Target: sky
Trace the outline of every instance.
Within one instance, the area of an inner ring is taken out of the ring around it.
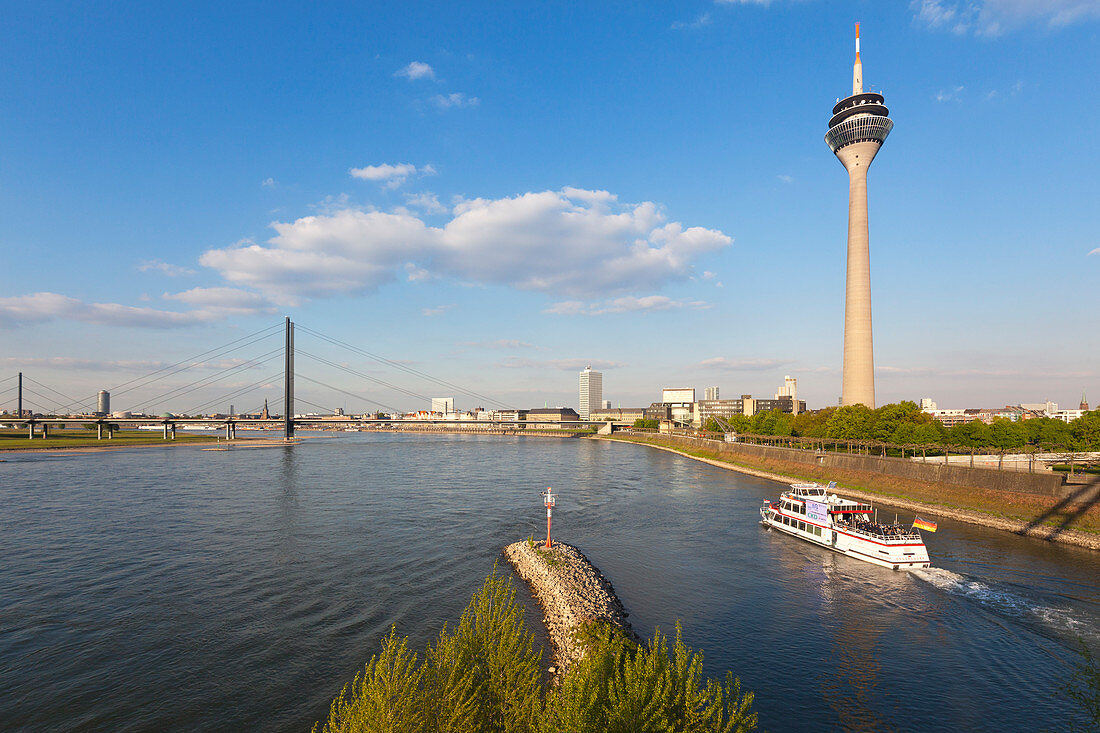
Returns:
[[[771,397],[789,373],[811,409],[836,404],[840,392],[847,209],[847,174],[822,140],[834,102],[850,93],[855,22],[860,22],[865,86],[884,93],[895,127],[870,171],[869,196],[876,387],[879,403],[932,396],[941,407],[989,407],[1050,400],[1075,408],[1083,390],[1100,402],[1100,135],[1100,0],[700,1],[676,3],[4,3],[0,43],[0,405],[14,406],[11,378],[20,370],[36,382],[30,400],[45,408],[115,388],[114,409],[180,410],[232,400],[240,412],[281,396],[277,335],[228,353],[202,354],[291,318],[298,324],[298,393],[305,406],[427,408],[423,398],[455,394],[457,407],[577,405],[578,371],[588,364],[604,373],[604,397],[619,407],[659,401],[661,387],[719,385],[723,397]],[[145,387],[123,384],[178,361],[194,367]],[[459,393],[412,371],[463,387]],[[356,346],[347,351],[316,333]]]

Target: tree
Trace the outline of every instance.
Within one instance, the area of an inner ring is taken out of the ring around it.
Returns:
[[[873,420],[873,413],[869,408],[862,404],[838,407],[829,418],[826,425],[826,437],[845,440],[860,440],[868,438]]]
[[[753,692],[742,692],[739,680],[727,673],[724,683],[702,678],[702,656],[682,644],[679,624],[672,650],[658,631],[650,643],[639,645],[621,630],[595,621],[583,626],[577,640],[587,650],[583,659],[573,664],[553,692],[544,688],[541,653],[534,651],[534,637],[525,624],[523,606],[517,602],[513,582],[494,568],[452,631],[445,627],[418,668],[416,654],[408,650],[407,641],[391,629],[378,653],[333,702],[326,722],[314,727],[314,733],[544,733],[563,731],[688,731],[702,733],[747,733],[757,726],[757,714],[752,712]]]
[[[1005,418],[994,418],[990,426],[990,445],[1003,450],[1009,450],[1022,448],[1026,444],[1028,435],[1027,429],[1021,424]]]
[[[947,437],[947,430],[942,423],[937,420],[933,420],[915,428],[912,435],[912,441],[921,445],[943,444]]]
[[[970,422],[958,424],[949,429],[949,441],[954,445],[972,448],[988,446],[991,441],[990,429],[985,423],[979,420],[974,420]]]
[[[1100,450],[1100,408],[1086,413],[1068,426],[1078,448],[1082,450]]]
[[[884,405],[875,410],[873,414],[873,423],[871,427],[869,437],[875,440],[886,442],[891,441],[894,434],[902,424],[918,424],[923,415],[916,403],[909,401]]]

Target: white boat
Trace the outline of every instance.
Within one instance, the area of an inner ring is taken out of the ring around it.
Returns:
[[[915,528],[894,524],[880,524],[873,519],[873,507],[869,504],[842,498],[828,492],[836,486],[834,482],[826,486],[814,483],[795,483],[775,501],[765,500],[760,510],[762,524],[854,558],[896,570],[930,567],[930,560],[922,536]]]

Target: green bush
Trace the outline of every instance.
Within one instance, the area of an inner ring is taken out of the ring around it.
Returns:
[[[724,684],[702,678],[702,656],[683,645],[679,627],[671,650],[659,631],[650,644],[638,646],[619,629],[592,622],[581,630],[577,639],[587,650],[584,658],[563,675],[553,692],[545,688],[541,653],[534,651],[534,636],[527,627],[512,581],[493,569],[453,629],[444,628],[436,642],[428,649],[421,664],[393,628],[382,644],[382,648],[332,703],[327,721],[314,726],[314,733],[552,733],[583,733],[589,731],[682,731],[740,733],[756,729],[757,715],[751,712],[753,693],[742,693],[739,682],[728,672]]]

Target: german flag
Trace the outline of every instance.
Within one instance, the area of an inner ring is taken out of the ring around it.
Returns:
[[[937,523],[935,522],[916,517],[913,523],[913,527],[931,532],[937,532]]]

